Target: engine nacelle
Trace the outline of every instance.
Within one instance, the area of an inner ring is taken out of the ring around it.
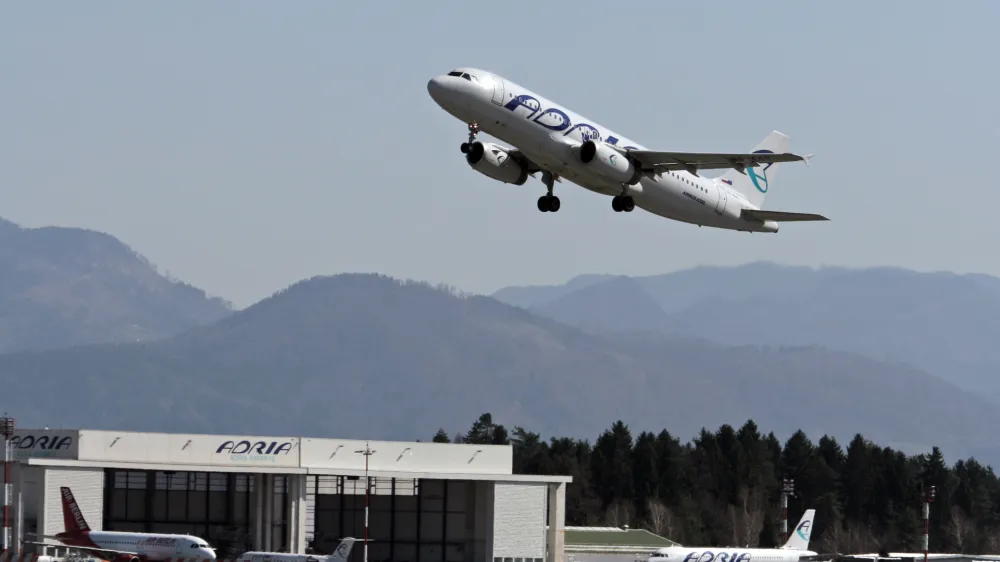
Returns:
[[[641,171],[634,166],[632,162],[621,153],[602,142],[598,143],[593,140],[587,140],[581,146],[578,153],[581,162],[591,168],[597,173],[613,181],[633,185],[639,182],[642,176]]]
[[[476,141],[470,145],[466,157],[468,164],[475,170],[495,180],[516,185],[523,185],[528,177],[527,171],[521,164],[511,157],[508,150],[495,144]]]

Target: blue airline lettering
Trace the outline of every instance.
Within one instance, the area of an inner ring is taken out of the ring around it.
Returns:
[[[37,437],[33,435],[25,435],[23,436],[14,436],[10,439],[12,448],[23,449],[60,450],[65,449],[69,449],[72,444],[72,436],[47,436],[45,435]]]
[[[720,552],[717,554],[711,551],[698,552],[694,551],[687,554],[682,562],[750,562],[751,556],[749,552]]]
[[[811,521],[807,520],[801,523],[796,530],[798,535],[804,540],[809,540],[809,533],[811,526]]]
[[[525,118],[555,132],[565,131],[564,137],[579,129],[582,141],[593,140],[597,141],[601,140],[601,134],[595,126],[587,123],[578,123],[574,124],[566,113],[559,109],[555,108],[542,109],[541,103],[533,96],[522,94],[514,97],[502,107],[512,112],[522,107],[530,111]],[[555,125],[549,125],[540,121],[546,115],[558,116],[562,123]],[[609,136],[605,142],[618,147],[619,139],[614,136]],[[636,146],[624,146],[625,149],[637,150]]]
[[[285,442],[271,441],[270,443],[263,441],[251,442],[247,440],[242,440],[237,442],[231,441],[227,441],[221,444],[217,450],[217,454],[227,451],[232,455],[240,455],[245,454],[251,451],[259,455],[276,455],[280,453],[286,454],[291,450],[292,446],[291,442]]]

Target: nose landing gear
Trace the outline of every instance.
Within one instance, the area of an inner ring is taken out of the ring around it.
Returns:
[[[461,144],[460,149],[463,154],[468,153],[470,146],[474,141],[476,136],[479,132],[480,128],[477,122],[472,122],[468,124],[469,134],[468,141]]]

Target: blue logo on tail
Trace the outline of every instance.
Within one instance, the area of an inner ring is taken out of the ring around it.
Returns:
[[[804,540],[809,540],[809,535],[811,528],[811,523],[808,519],[799,525],[796,530],[797,534]]]
[[[758,191],[762,193],[767,193],[768,189],[768,180],[766,174],[767,169],[773,165],[773,163],[768,163],[761,168],[759,172],[754,168],[750,167],[746,169],[747,174]],[[773,151],[764,149],[755,151],[753,154],[773,154]]]

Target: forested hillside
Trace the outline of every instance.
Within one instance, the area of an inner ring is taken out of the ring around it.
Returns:
[[[633,433],[619,420],[594,441],[554,437],[545,442],[540,435],[520,427],[509,430],[484,413],[465,434],[450,437],[441,429],[433,440],[514,445],[514,472],[533,474],[570,474],[575,480],[567,488],[567,525],[639,525],[683,544],[720,546],[737,545],[778,546],[779,486],[782,478],[794,478],[796,497],[789,499],[790,527],[806,508],[817,509],[810,549],[823,553],[921,550],[921,499],[923,486],[937,486],[937,496],[932,508],[930,549],[939,552],[994,553],[1000,548],[1000,480],[991,468],[969,458],[947,466],[937,446],[923,455],[911,456],[871,442],[859,434],[845,446],[824,435],[816,442],[800,431],[782,444],[772,433],[764,434],[751,419],[738,429],[725,424],[714,432],[706,430],[689,443],[682,443],[668,431]]]

